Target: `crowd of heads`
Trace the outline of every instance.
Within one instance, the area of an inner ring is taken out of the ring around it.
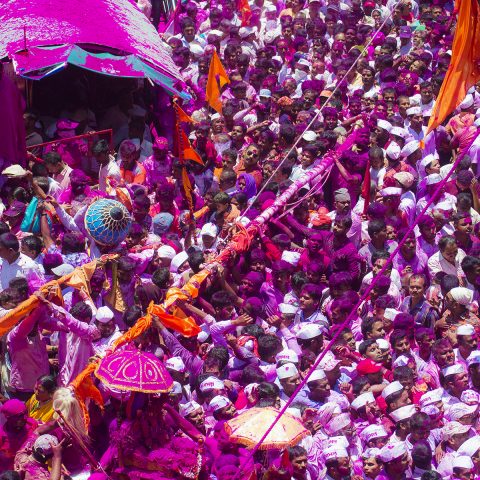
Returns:
[[[452,1],[311,0],[220,2],[181,1],[161,35],[182,77],[189,101],[179,102],[192,121],[177,123],[164,93],[146,84],[121,90],[109,108],[88,104],[86,83],[74,84],[79,94],[54,118],[40,110],[24,113],[29,155],[23,165],[7,165],[1,186],[0,255],[0,316],[15,315],[33,299],[38,307],[23,314],[1,342],[0,479],[170,479],[191,478],[229,480],[242,478],[312,480],[374,479],[471,480],[480,477],[480,351],[479,346],[480,238],[479,165],[480,85],[474,86],[442,125],[430,132],[427,127],[450,62],[456,22]],[[171,391],[157,395],[119,390],[93,376],[105,407],[89,400],[85,408],[71,384],[86,367],[108,356],[123,333],[173,294],[179,297],[168,313],[195,322],[201,333],[189,337],[167,326],[153,314],[151,327],[121,347],[153,354],[165,367],[174,382]],[[118,242],[104,242],[95,234],[87,214],[102,200],[120,202],[110,217],[119,223],[123,211],[132,220]],[[257,445],[272,409],[285,412],[278,422],[304,433],[280,446],[280,438]],[[212,109],[207,86],[219,78],[208,74],[215,51],[229,78],[219,91],[220,108]],[[269,208],[275,212],[241,248],[238,238]],[[142,2],[141,8],[157,25],[159,2]],[[244,417],[247,441],[238,440],[232,426]],[[94,130],[112,129],[112,139],[88,140]],[[66,277],[82,272],[82,284],[65,284]],[[177,145],[178,128],[182,128],[190,144]],[[177,295],[186,285],[198,295]],[[200,282],[196,276],[207,267],[210,273]],[[36,146],[47,140],[58,140],[44,148]],[[218,258],[228,245],[231,254]]]

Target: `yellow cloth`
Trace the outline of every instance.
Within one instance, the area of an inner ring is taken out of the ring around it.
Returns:
[[[53,399],[41,405],[36,398],[34,393],[26,403],[27,411],[28,409],[28,416],[37,420],[40,422],[45,423],[49,422],[52,418],[54,413],[53,406]]]

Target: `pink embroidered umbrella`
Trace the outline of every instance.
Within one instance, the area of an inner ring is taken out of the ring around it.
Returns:
[[[96,377],[109,387],[123,391],[133,391],[147,393],[164,393],[170,391],[173,386],[173,381],[170,375],[160,360],[152,354],[138,350],[121,350],[107,356],[101,360],[95,372]]]

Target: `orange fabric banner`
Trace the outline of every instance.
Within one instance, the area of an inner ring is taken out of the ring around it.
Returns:
[[[252,13],[248,0],[240,0],[238,3],[238,8],[241,13],[241,25],[244,26],[249,26]]]
[[[92,374],[97,367],[97,363],[90,363],[71,383],[81,407],[83,413],[86,426],[88,429],[89,421],[89,417],[88,410],[86,406],[86,400],[90,398],[102,408],[104,404],[102,395],[98,389],[93,383]]]
[[[176,110],[178,122],[194,123],[192,119],[178,104],[176,100],[174,100],[174,106]]]
[[[196,150],[192,147],[190,142],[187,136],[180,126],[181,144],[183,147],[183,158],[186,160],[190,160],[200,164],[204,166],[204,163],[199,155]]]
[[[429,122],[427,134],[441,124],[449,114],[453,112],[465,97],[467,90],[480,80],[480,10],[478,0],[456,0],[455,11],[459,11],[452,49],[452,58],[438,96],[435,102],[431,117]]]
[[[162,306],[158,305],[153,305],[151,309],[151,314],[158,316],[162,323],[165,327],[176,331],[180,333],[186,337],[190,337],[195,336],[199,334],[201,330],[194,320],[190,317],[181,318],[174,315],[169,314]]]
[[[219,113],[222,113],[222,103],[220,99],[221,89],[230,82],[228,75],[220,60],[216,51],[214,51],[211,59],[207,84],[206,87],[206,99],[211,107]]]

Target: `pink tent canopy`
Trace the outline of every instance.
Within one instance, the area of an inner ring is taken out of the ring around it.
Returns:
[[[164,87],[171,93],[179,94],[184,97],[188,96],[183,91],[182,78],[170,55],[153,26],[132,0],[2,0],[0,11],[0,58],[8,57],[13,61],[16,73],[26,78],[37,79],[63,68],[68,64],[72,64],[107,75],[137,78],[148,78]]]

